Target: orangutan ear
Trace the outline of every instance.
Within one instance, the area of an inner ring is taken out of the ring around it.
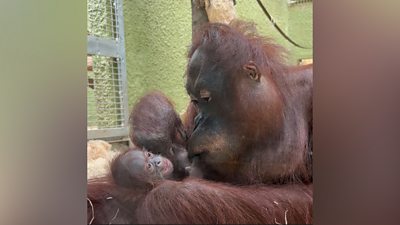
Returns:
[[[260,77],[261,75],[257,66],[254,61],[250,61],[242,67],[249,78],[258,82],[260,81]]]

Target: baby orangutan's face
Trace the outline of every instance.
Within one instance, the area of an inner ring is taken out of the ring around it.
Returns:
[[[147,151],[132,150],[134,151],[128,151],[122,158],[122,163],[126,165],[131,176],[144,175],[153,178],[169,178],[173,171],[173,165],[170,160],[159,155],[155,155]]]

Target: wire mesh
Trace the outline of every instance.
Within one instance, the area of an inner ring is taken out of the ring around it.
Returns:
[[[121,77],[121,62],[120,58],[109,57],[98,55],[87,56],[89,57],[87,62],[93,65],[88,65],[88,69],[87,96],[87,103],[88,107],[87,111],[88,119],[88,130],[92,130],[108,128],[115,128],[124,127],[124,102],[123,85]]]
[[[87,119],[88,139],[123,137],[128,136],[128,111],[126,69],[124,40],[122,0],[88,0],[87,27],[88,42],[87,77]]]
[[[88,0],[87,26],[88,30],[88,35],[112,39],[119,39],[119,26],[120,26],[116,17],[119,9],[116,5],[117,4],[116,0]]]

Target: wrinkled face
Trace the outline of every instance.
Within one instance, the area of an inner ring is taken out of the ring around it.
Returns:
[[[121,164],[126,168],[128,172],[130,177],[141,177],[143,174],[145,177],[156,178],[166,178],[170,176],[173,172],[173,168],[172,163],[168,159],[163,157],[159,155],[155,155],[149,152],[145,151],[140,151],[134,150],[126,153],[121,159]]]
[[[206,178],[221,180],[225,177],[234,176],[236,172],[243,164],[243,154],[249,154],[254,146],[261,147],[268,142],[269,136],[273,135],[282,127],[282,100],[276,85],[271,79],[269,74],[257,67],[255,63],[251,61],[242,65],[235,65],[232,61],[224,63],[224,57],[219,57],[209,50],[206,50],[200,46],[193,54],[188,64],[186,88],[192,102],[198,109],[199,113],[195,119],[195,128],[188,141],[188,147],[189,157],[195,161],[195,166],[200,167]]]

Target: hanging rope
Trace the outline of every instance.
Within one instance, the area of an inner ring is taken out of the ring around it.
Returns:
[[[266,16],[267,16],[270,21],[283,37],[291,43],[297,47],[304,49],[313,49],[310,47],[305,47],[301,45],[298,44],[294,41],[281,30],[281,29],[276,23],[271,16],[262,3],[261,0],[257,0],[258,3],[261,8]]]

